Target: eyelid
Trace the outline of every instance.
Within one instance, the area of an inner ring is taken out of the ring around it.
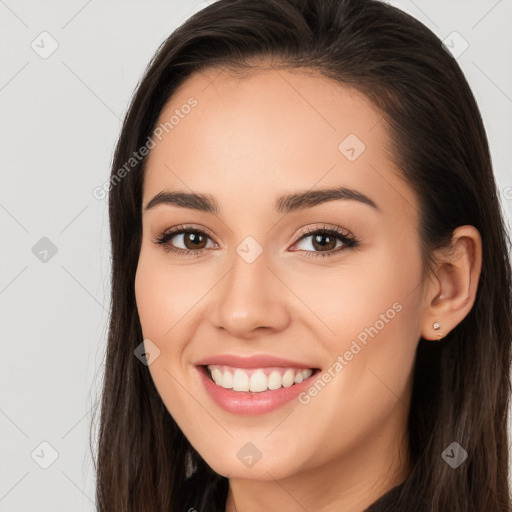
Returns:
[[[180,224],[156,233],[155,238],[159,236],[167,236],[172,234],[173,236],[181,233],[185,231],[193,231],[204,232],[216,245],[220,245],[217,241],[212,231],[207,228],[203,226],[194,225],[190,224]]]
[[[311,234],[323,231],[332,232],[336,233],[336,234],[344,236],[348,238],[355,238],[355,236],[348,230],[344,228],[338,226],[322,224],[320,227],[320,225],[310,226],[302,230],[293,243],[294,244],[300,240],[304,237]]]

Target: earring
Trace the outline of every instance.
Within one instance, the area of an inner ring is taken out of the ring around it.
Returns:
[[[433,328],[437,333],[439,337],[439,341],[443,336],[439,330],[440,330],[440,326],[439,322],[435,322],[433,325]]]

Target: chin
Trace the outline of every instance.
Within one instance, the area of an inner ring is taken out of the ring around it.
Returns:
[[[217,473],[231,479],[238,479],[264,481],[269,481],[286,478],[292,475],[298,471],[298,466],[293,461],[291,456],[289,463],[275,453],[271,457],[266,460],[264,455],[254,463],[249,460],[244,463],[244,454],[240,454],[241,461],[236,455],[233,457],[226,457],[224,452],[221,460],[213,455],[207,458],[203,457],[209,466]]]

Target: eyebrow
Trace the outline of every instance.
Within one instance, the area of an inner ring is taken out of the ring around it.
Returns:
[[[370,206],[379,211],[377,204],[371,199],[362,193],[355,190],[343,187],[328,189],[312,190],[285,195],[278,198],[275,203],[275,208],[278,213],[283,214],[313,207],[317,205],[336,200],[353,200]],[[209,213],[220,214],[220,209],[217,201],[212,195],[199,193],[190,193],[182,191],[162,191],[153,197],[145,207],[145,211],[149,210],[161,204],[167,204],[184,208],[188,208]]]

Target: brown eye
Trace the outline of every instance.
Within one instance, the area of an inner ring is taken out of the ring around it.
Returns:
[[[188,232],[184,232],[183,241],[186,248],[192,250],[198,249],[202,249],[206,246],[207,236],[204,236],[199,232],[186,231]]]
[[[179,226],[179,227],[165,232],[157,236],[153,241],[155,244],[160,245],[168,252],[173,252],[180,255],[200,255],[207,247],[208,241],[212,240],[210,236],[200,230]],[[213,243],[210,247],[215,246]]]
[[[312,236],[312,244],[315,249],[320,250],[324,249],[331,250],[335,248],[337,242],[336,238],[331,235],[327,234],[316,234]]]
[[[349,247],[355,247],[357,243],[356,239],[346,233],[330,228],[332,229],[316,229],[305,234],[297,241],[295,245],[298,245],[298,249],[307,252],[306,257],[325,256],[330,256],[336,254],[342,250]],[[311,241],[306,242],[309,238]]]

